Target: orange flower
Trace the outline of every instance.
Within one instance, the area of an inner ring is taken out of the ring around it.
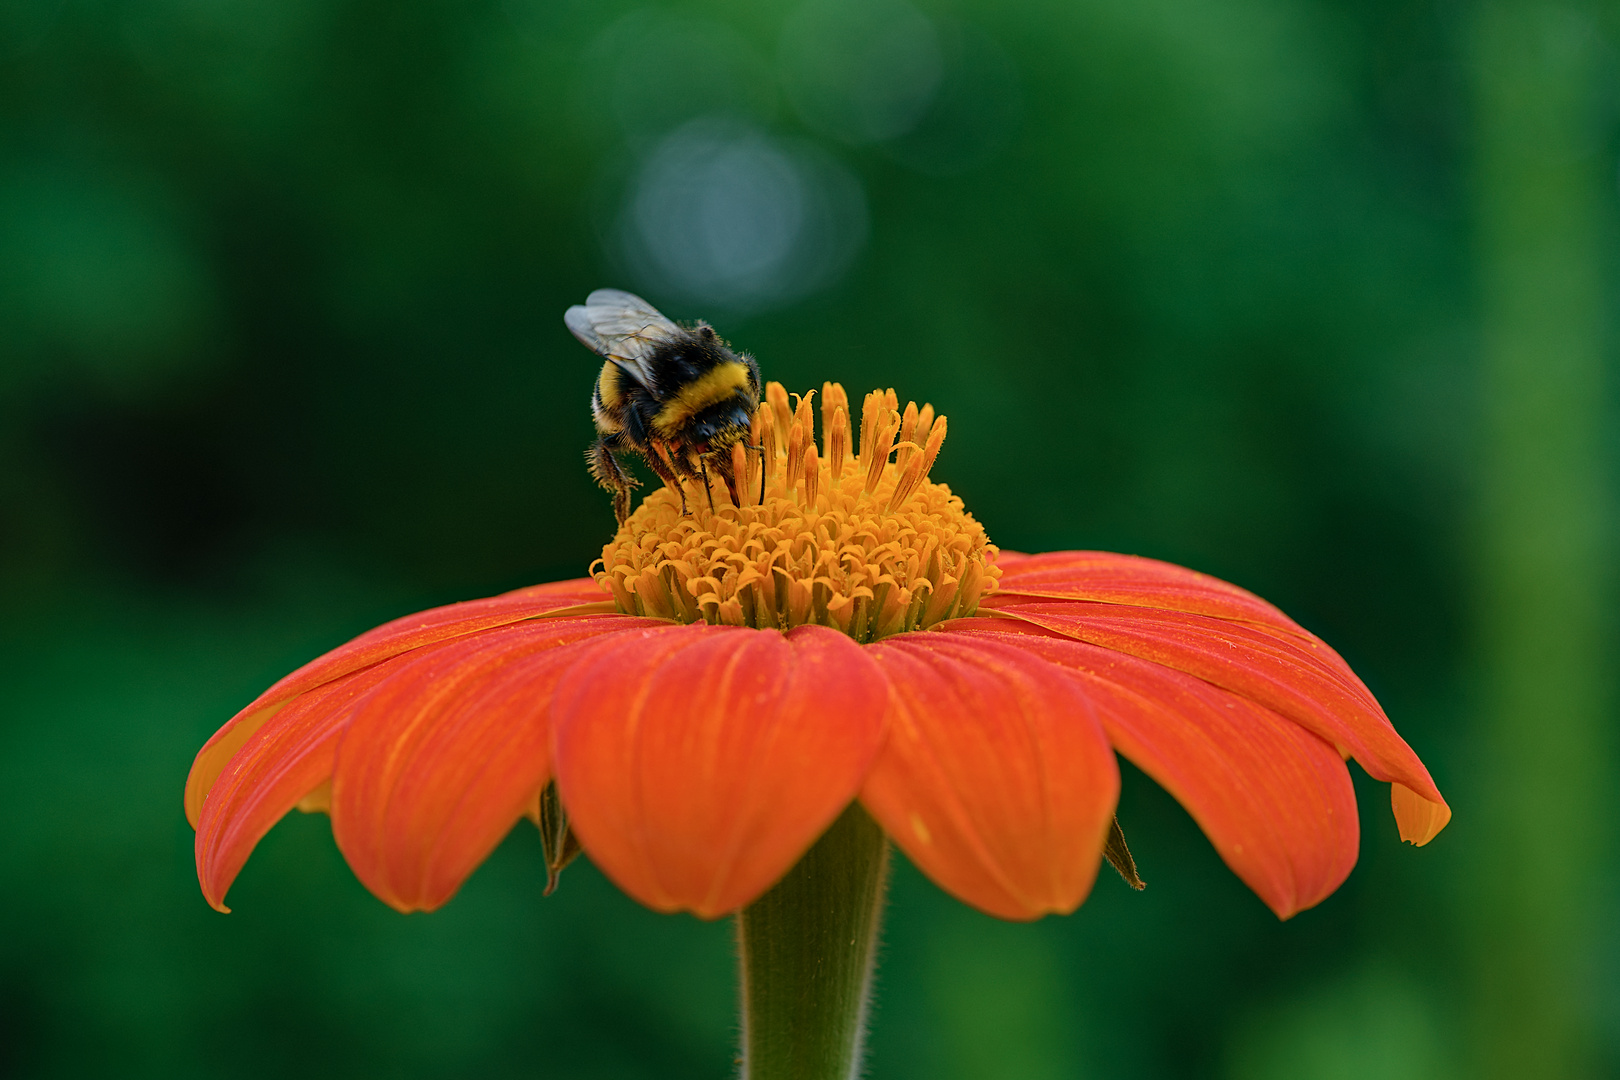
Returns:
[[[843,388],[823,386],[819,451],[810,394],[794,405],[775,383],[756,416],[752,451],[734,447],[734,473],[749,505],[733,506],[725,489],[653,492],[604,550],[593,576],[422,612],[381,626],[286,676],[225,725],[198,753],[185,791],[203,894],[216,909],[256,843],[291,808],[329,811],[337,844],[366,887],[400,911],[438,908],[525,814],[534,818],[552,780],[582,849],[625,891],[651,908],[715,917],[745,907],[778,881],[852,800],[858,800],[916,865],[947,891],[983,911],[1016,920],[1076,909],[1096,877],[1119,789],[1115,750],[1165,786],[1193,815],[1229,866],[1282,918],[1320,902],[1343,881],[1357,857],[1358,820],[1346,758],[1388,783],[1401,837],[1421,846],[1443,829],[1451,813],[1422,764],[1351,669],[1323,642],[1254,594],[1202,574],[1149,559],[1090,551],[1024,556],[998,550],[949,489],[928,479],[947,426],[929,407],[899,409],[893,390],[866,396],[857,445]]]

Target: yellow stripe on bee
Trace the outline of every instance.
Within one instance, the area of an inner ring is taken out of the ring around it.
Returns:
[[[685,422],[701,410],[734,395],[736,391],[748,385],[748,369],[740,362],[727,361],[720,363],[700,377],[688,383],[663,405],[653,422],[654,431],[661,437],[668,438],[674,436]]]
[[[610,361],[604,364],[598,380],[598,393],[603,405],[609,409],[617,409],[622,399],[619,387],[619,381],[621,374],[615,364]]]

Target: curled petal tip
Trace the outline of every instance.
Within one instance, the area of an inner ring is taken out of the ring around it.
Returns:
[[[1452,812],[1447,804],[1426,799],[1401,783],[1392,783],[1391,788],[1391,802],[1402,840],[1420,847],[1425,845],[1443,830],[1450,821]]]

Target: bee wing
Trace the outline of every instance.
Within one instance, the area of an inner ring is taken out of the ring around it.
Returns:
[[[684,337],[686,332],[642,299],[630,293],[614,289],[598,289],[589,294],[585,304],[572,306],[565,312],[565,325],[584,344],[598,354],[617,363],[619,367],[649,389],[653,386],[652,375],[643,361],[658,346]]]

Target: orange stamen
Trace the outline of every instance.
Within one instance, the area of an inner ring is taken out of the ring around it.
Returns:
[[[804,495],[801,505],[812,507],[816,505],[819,488],[820,471],[818,453],[814,442],[810,441],[804,451],[803,474]]]
[[[741,442],[732,444],[731,453],[732,477],[737,490],[737,498],[743,503],[750,503],[754,501],[751,496],[751,487],[749,474],[748,451]]]
[[[832,431],[834,414],[839,408],[843,408],[847,416],[848,410],[848,398],[841,384],[824,382],[822,389],[821,415],[824,436]]]
[[[794,421],[789,433],[784,486],[790,493],[795,489],[801,477],[804,463],[805,446],[807,439],[805,427],[801,422]]]
[[[834,411],[824,434],[830,476],[835,484],[842,478],[845,463],[849,456],[850,444],[850,429],[846,408],[840,404]]]
[[[903,468],[917,448],[915,442],[918,419],[918,410],[915,402],[908,402],[902,418],[898,439],[896,458],[896,465]]]
[[[863,439],[861,451],[861,462],[866,471],[865,492],[870,495],[874,493],[886,470],[889,457],[893,450],[900,419],[896,411],[875,394],[868,397],[867,404],[872,415],[870,427],[872,437],[869,445],[866,439],[868,429],[868,417],[863,414]]]
[[[766,401],[774,411],[774,418],[778,432],[784,436],[789,429],[793,418],[793,411],[787,393],[780,383],[767,383],[766,392]]]

